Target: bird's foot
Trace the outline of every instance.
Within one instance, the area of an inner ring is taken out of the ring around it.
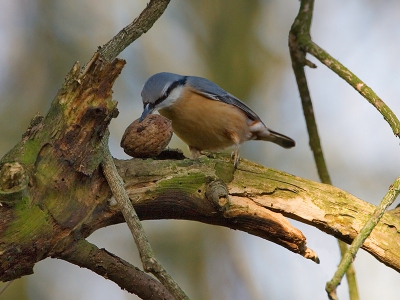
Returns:
[[[238,149],[236,148],[232,151],[231,156],[232,161],[233,159],[234,169],[238,169],[236,168],[238,167],[240,158]]]

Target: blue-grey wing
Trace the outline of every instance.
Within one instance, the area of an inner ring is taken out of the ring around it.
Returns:
[[[243,111],[251,120],[261,121],[258,115],[253,111],[244,103],[240,100],[231,94],[227,92],[213,82],[201,77],[192,76],[188,76],[186,84],[192,88],[192,91],[202,95],[210,99],[220,101],[237,107]]]

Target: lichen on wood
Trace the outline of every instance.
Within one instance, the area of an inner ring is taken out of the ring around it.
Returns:
[[[105,65],[101,60],[96,60],[82,78],[79,65],[75,64],[54,100],[48,113],[44,118],[36,118],[16,146],[2,158],[0,165],[3,169],[12,164],[20,164],[24,170],[27,183],[22,197],[14,198],[13,206],[0,206],[1,221],[0,226],[0,279],[4,281],[13,279],[32,273],[32,268],[36,262],[50,256],[66,236],[79,232],[85,221],[103,200],[111,195],[99,167],[103,155],[100,144],[111,119],[116,115],[116,102],[112,100],[111,88],[125,63],[122,59]],[[2,180],[8,177],[3,171]],[[13,195],[7,197],[15,196],[18,191],[14,191]]]

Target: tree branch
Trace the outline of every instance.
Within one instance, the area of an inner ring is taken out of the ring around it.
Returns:
[[[198,160],[151,160],[135,159],[124,161],[115,160],[118,171],[124,180],[125,186],[139,216],[142,220],[157,219],[182,219],[198,221],[244,231],[279,244],[293,252],[316,260],[316,256],[305,245],[305,237],[296,229],[291,228],[284,216],[309,224],[347,242],[353,240],[373,212],[375,207],[335,187],[315,182],[260,166],[243,159],[238,169],[232,175],[232,165],[229,155],[218,155],[214,158],[203,157]],[[15,237],[10,245],[2,244],[2,251],[6,250],[6,255],[0,255],[0,280],[20,278],[21,273],[12,273],[12,263],[16,259],[19,263],[19,271],[24,266],[21,262],[21,257],[30,254],[30,265],[49,256],[56,256],[71,244],[71,240],[62,240],[75,236],[86,237],[99,228],[124,221],[118,206],[109,204],[110,194],[108,189],[100,188],[103,180],[95,175],[87,190],[97,186],[95,202],[83,202],[85,209],[79,216],[80,223],[74,226],[69,236],[66,229],[52,237],[47,230],[37,230],[37,225],[26,228],[24,234],[28,236],[30,243],[28,248]],[[400,226],[400,219],[392,213],[385,213],[374,230],[361,247],[393,269],[400,271],[400,236],[397,231]],[[32,257],[31,246],[40,244],[51,239],[58,247],[42,247],[39,257]],[[213,196],[206,192],[219,177],[225,180],[228,195],[223,194],[224,187],[219,186]],[[76,215],[78,209],[71,210],[63,204],[58,211],[67,220]],[[12,207],[0,206],[1,219],[9,223],[8,212]],[[3,242],[8,241],[7,234],[12,232],[1,230],[2,223],[0,221],[0,231]],[[71,201],[71,196],[58,193],[57,198],[65,202]],[[29,215],[37,216],[35,206],[29,208]],[[11,251],[16,247],[21,251],[17,253]],[[57,229],[59,225],[49,225]],[[64,177],[68,183],[70,178]],[[29,233],[34,234],[34,240]]]
[[[130,24],[124,28],[108,42],[104,45],[97,51],[100,55],[106,62],[110,62],[116,58],[122,51],[143,34],[147,32],[159,18],[163,13],[169,4],[170,0],[150,0],[147,6],[137,18]]]
[[[371,104],[375,107],[384,118],[390,126],[395,136],[400,137],[400,122],[396,115],[393,112],[374,91],[353,73],[330,55],[315,43],[311,40],[310,31],[314,0],[302,0],[299,12],[291,29],[289,40],[289,45],[294,51],[297,47],[296,60],[304,66],[305,65],[316,67],[314,64],[308,62],[305,57],[306,53],[310,53],[312,55],[343,79],[366,99]]]
[[[289,46],[292,64],[301,99],[303,111],[305,117],[309,139],[309,143],[312,150],[321,182],[328,184],[332,183],[324,156],[317,127],[313,106],[304,69],[305,65],[316,68],[315,64],[310,64],[306,58],[305,53],[302,49],[298,41],[303,36],[311,40],[310,33],[311,25],[313,14],[314,0],[309,1],[302,1],[298,14],[293,24],[289,34]],[[350,263],[347,267],[346,276],[349,288],[350,300],[358,300],[359,296],[355,273],[354,266]],[[347,246],[343,241],[338,240],[341,256],[343,258],[347,250]]]
[[[244,231],[276,243],[295,253],[306,256],[307,250],[312,250],[305,247],[305,237],[296,229],[285,230],[285,221],[280,221],[282,215],[313,226],[348,243],[354,239],[376,207],[359,199],[344,191],[332,186],[315,182],[261,166],[244,160],[227,183],[228,197],[221,196],[221,201],[213,201],[205,194],[210,184],[218,178],[227,178],[224,170],[233,169],[229,155],[222,155],[215,158],[202,158],[198,161],[188,160],[149,160],[135,159],[123,161],[115,160],[118,171],[124,180],[127,191],[141,220],[158,219],[181,219],[197,221]],[[400,218],[391,213],[385,213],[382,219],[362,247],[382,262],[395,270],[400,271],[400,250],[397,246],[400,242],[400,236],[395,228],[400,228]],[[111,207],[107,214],[100,212],[93,215],[90,222],[86,223],[84,235],[105,226],[123,221],[117,207]]]
[[[305,117],[309,139],[309,143],[314,156],[319,176],[322,183],[331,184],[331,180],[329,174],[323,153],[317,126],[315,118],[313,106],[304,69],[306,59],[305,54],[299,43],[299,36],[309,36],[309,34],[311,24],[313,7],[314,1],[303,1],[297,17],[296,17],[289,34],[289,46],[292,63],[292,67],[294,72],[302,103],[303,113]]]
[[[111,280],[127,291],[136,295],[143,299],[157,299],[162,300],[166,299],[175,300],[175,299],[162,284],[142,271],[104,249],[99,249],[94,245],[85,240],[79,240],[70,244],[70,247],[55,257],[88,269],[107,279]]]

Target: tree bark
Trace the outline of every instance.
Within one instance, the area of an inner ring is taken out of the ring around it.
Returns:
[[[285,230],[286,220],[276,221],[284,216],[313,226],[348,243],[352,241],[373,212],[376,207],[336,187],[312,181],[258,165],[242,159],[237,170],[233,172],[229,155],[218,155],[218,158],[202,158],[198,160],[168,160],[164,161],[135,159],[127,161],[116,161],[117,168],[124,179],[127,190],[141,219],[188,219],[244,231],[271,241],[308,258],[315,259],[311,250],[306,247],[305,240],[301,238],[302,234],[296,235],[297,229],[292,228]],[[362,248],[391,268],[400,271],[400,236],[398,232],[400,225],[400,217],[388,211],[364,243]],[[206,191],[210,183],[223,178],[229,194],[220,202],[210,201]],[[107,220],[97,216],[98,225],[93,224],[95,228]],[[306,251],[311,251],[309,258]]]
[[[78,236],[88,218],[105,197],[110,197],[108,186],[99,167],[103,152],[101,142],[111,119],[117,115],[116,104],[111,97],[111,87],[125,64],[124,60],[117,60],[106,64],[98,59],[88,66],[83,77],[79,65],[75,64],[53,102],[46,118],[35,117],[20,143],[1,159],[2,175],[2,182],[11,182],[2,186],[0,193],[0,256],[0,267],[1,281],[9,280],[32,273],[32,268],[36,262],[53,255],[65,247],[64,242],[71,236]],[[6,171],[12,169],[16,170],[13,172]]]

